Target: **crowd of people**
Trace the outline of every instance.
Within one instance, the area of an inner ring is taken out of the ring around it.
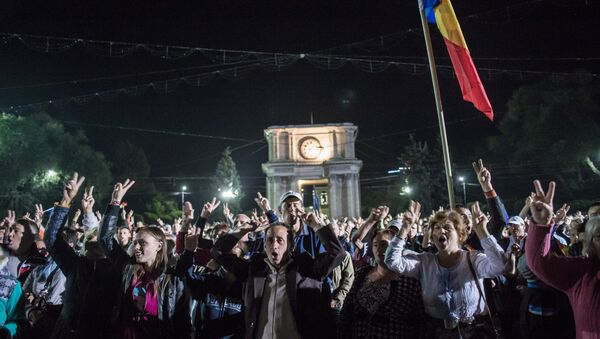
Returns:
[[[258,193],[255,199],[258,208],[247,214],[233,215],[227,206],[214,199],[203,204],[198,217],[191,201],[184,204],[182,216],[168,224],[159,219],[152,224],[134,220],[133,211],[127,211],[121,202],[136,182],[129,179],[116,184],[104,213],[95,211],[94,186],[84,187],[85,177],[75,173],[65,185],[53,208],[45,212],[41,205],[19,219],[11,210],[0,226],[0,338],[408,338],[600,338],[600,202],[592,204],[587,211],[569,214],[568,204],[554,210],[554,182],[544,190],[538,180],[520,213],[510,216],[492,185],[491,173],[480,160],[473,164],[488,210],[484,213],[479,203],[434,211],[423,218],[420,203],[412,201],[406,210],[394,215],[385,204],[373,208],[367,218],[330,218],[315,210],[306,212],[302,195],[293,191],[285,192],[273,209],[269,200]]]

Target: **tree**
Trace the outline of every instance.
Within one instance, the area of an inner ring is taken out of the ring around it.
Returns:
[[[403,151],[398,159],[402,166],[406,168],[402,176],[402,180],[403,184],[398,194],[404,197],[404,202],[411,200],[419,201],[422,205],[424,211],[435,209],[440,205],[444,206],[448,204],[445,185],[444,186],[445,179],[444,168],[441,155],[438,147],[430,151],[427,142],[419,142],[414,139],[413,135],[410,135],[409,144],[404,147]]]
[[[158,193],[152,198],[150,202],[145,204],[145,210],[143,214],[145,219],[148,224],[152,224],[159,218],[163,219],[167,223],[172,221],[174,218],[181,217],[182,212],[177,206],[177,202],[171,199],[166,198],[162,194]]]
[[[87,178],[86,185],[95,185],[94,193],[98,201],[104,198],[108,199],[108,195],[111,191],[111,176],[108,163],[103,154],[89,147],[87,137],[80,131],[73,133],[66,132],[62,124],[45,114],[36,114],[25,117],[2,113],[0,117],[0,172],[0,209],[13,208],[20,212],[31,208],[34,203],[42,202],[46,207],[57,199],[65,177],[71,175],[74,171],[78,171]]]
[[[506,115],[498,125],[501,135],[489,138],[487,147],[497,162],[501,162],[507,166],[510,178],[526,177],[528,181],[537,176],[547,180],[556,180],[559,185],[559,191],[568,200],[582,197],[579,195],[596,194],[600,172],[596,169],[600,155],[600,125],[600,110],[599,81],[586,73],[573,76],[548,78],[534,84],[524,86],[515,91],[509,101]]]
[[[231,211],[239,209],[239,202],[244,196],[235,163],[231,156],[231,151],[229,147],[227,147],[222,154],[222,156],[217,165],[215,174],[211,180],[211,186],[214,192],[219,192],[219,199],[229,204]]]

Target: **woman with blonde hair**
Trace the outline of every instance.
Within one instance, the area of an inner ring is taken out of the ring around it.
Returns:
[[[385,264],[393,271],[397,272],[401,275],[415,278],[421,281],[423,302],[428,319],[426,337],[447,338],[492,338],[496,335],[483,292],[483,278],[492,278],[502,274],[504,267],[504,252],[486,229],[488,220],[476,203],[472,209],[474,229],[485,251],[479,252],[469,252],[461,248],[468,235],[463,218],[455,211],[438,211],[430,221],[431,239],[437,250],[437,254],[427,253],[417,253],[405,249],[407,235],[413,222],[404,222],[401,229],[388,247],[385,258]],[[420,204],[412,202],[404,215],[407,220],[418,220],[420,213]]]
[[[157,227],[142,227],[138,231],[133,242],[133,258],[125,252],[114,238],[117,226],[116,221],[120,202],[125,194],[135,182],[128,179],[122,184],[118,182],[114,188],[111,205],[108,209],[99,233],[100,243],[113,263],[121,267],[121,289],[117,296],[115,311],[111,321],[113,336],[120,338],[190,338],[191,326],[189,308],[189,296],[185,289],[183,280],[172,273],[169,269],[168,263],[167,242],[163,231]]]

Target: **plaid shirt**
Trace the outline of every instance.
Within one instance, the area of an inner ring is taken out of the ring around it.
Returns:
[[[421,287],[419,281],[413,278],[399,277],[391,282],[391,288],[388,300],[380,306],[375,314],[371,314],[357,302],[357,294],[361,289],[369,272],[375,268],[368,266],[358,270],[351,290],[345,300],[341,315],[340,326],[338,330],[338,338],[423,338],[425,316],[421,293]]]

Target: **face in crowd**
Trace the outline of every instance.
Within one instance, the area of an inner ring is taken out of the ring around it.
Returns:
[[[19,254],[24,253],[31,247],[34,242],[35,234],[34,236],[34,231],[26,220],[18,220],[9,227],[7,234],[4,235],[8,237],[7,247],[12,253]]]
[[[117,234],[117,238],[118,242],[121,246],[127,246],[129,243],[132,237],[131,231],[126,227],[122,227],[118,230]]]
[[[289,242],[288,233],[289,231],[287,227],[282,225],[277,225],[270,227],[267,231],[264,244],[264,249],[268,259],[272,264],[278,267],[286,263],[290,256],[290,248],[291,244]]]
[[[372,254],[375,261],[378,266],[386,266],[384,262],[385,257],[385,253],[389,245],[393,235],[391,231],[387,230],[381,231],[376,233],[372,240]]]
[[[296,197],[291,196],[285,199],[281,207],[282,209],[283,219],[288,223],[294,225],[304,214],[304,207],[302,201]]]
[[[511,232],[513,236],[517,239],[522,239],[525,235],[525,226],[518,223],[510,223],[509,226]]]
[[[459,250],[462,244],[466,239],[468,235],[464,222],[464,216],[455,211],[438,212],[433,218],[431,240],[436,248],[440,251],[451,253]]]
[[[251,221],[249,217],[247,215],[243,214],[239,214],[236,216],[235,223],[235,228],[238,229]]]
[[[415,223],[410,227],[408,235],[407,235],[409,239],[413,239],[417,236],[418,230],[418,225]]]
[[[457,211],[463,219],[463,221],[467,235],[470,235],[472,231],[472,227],[473,225],[472,220],[472,216],[471,212],[468,208],[462,207],[460,207],[456,209],[456,213]]]
[[[137,263],[140,264],[150,266],[154,265],[157,258],[162,252],[164,245],[162,239],[157,239],[157,236],[148,231],[142,230],[136,234],[134,244],[134,256]],[[163,238],[164,240],[164,233]]]

